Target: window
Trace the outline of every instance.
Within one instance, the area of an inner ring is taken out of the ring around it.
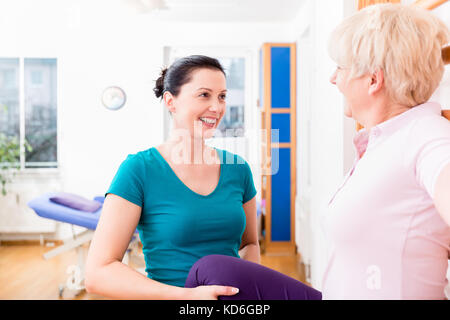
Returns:
[[[238,57],[236,58],[218,58],[224,68],[227,75],[227,109],[225,115],[218,128],[224,137],[240,137],[244,135],[245,123],[244,119],[245,95],[245,58]]]
[[[15,137],[21,140],[25,139],[34,149],[30,152],[24,150],[17,161],[21,163],[21,169],[28,168],[57,168],[57,110],[56,77],[57,63],[56,59],[26,58],[0,58],[0,132],[9,137]]]
[[[8,136],[14,136],[18,137],[20,132],[19,127],[20,122],[19,107],[19,59],[0,59],[0,132],[5,134]]]

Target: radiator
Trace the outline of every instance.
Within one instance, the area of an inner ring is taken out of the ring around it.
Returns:
[[[7,196],[0,196],[0,233],[52,233],[56,231],[56,221],[42,218],[36,215],[36,214],[32,209],[27,206],[27,202],[40,195],[45,191],[55,191],[59,190],[59,186],[50,184],[42,185],[36,181],[31,181],[27,183],[21,183],[7,184]]]

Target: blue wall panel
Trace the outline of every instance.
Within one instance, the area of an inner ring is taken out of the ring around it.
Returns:
[[[291,219],[291,210],[290,206],[291,202],[291,168],[290,164],[291,160],[290,155],[291,149],[280,149],[276,150],[272,149],[272,157],[278,152],[278,172],[272,176],[272,182],[271,186],[272,190],[271,221],[271,225],[272,241],[291,241],[290,227]],[[272,165],[277,166],[277,159],[272,159]]]
[[[291,104],[290,89],[290,47],[271,47],[271,104],[272,108],[290,108]]]
[[[276,141],[276,137],[273,133],[272,135],[272,142],[275,143],[279,142],[280,143],[287,143],[291,142],[290,133],[290,114],[272,114],[272,130],[277,129],[279,130],[279,134],[278,137],[279,141]]]

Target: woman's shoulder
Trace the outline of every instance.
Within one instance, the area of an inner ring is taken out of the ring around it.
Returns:
[[[147,149],[139,151],[132,156],[134,156],[142,160],[147,160],[155,158],[155,155],[156,147],[151,147]]]
[[[237,175],[243,177],[247,176],[252,174],[250,165],[244,157],[238,154],[231,152],[227,150],[221,150],[216,148],[221,154],[221,164],[228,168],[228,171],[234,172]]]
[[[443,117],[440,112],[425,112],[415,117],[403,131],[406,135],[401,148],[408,158],[416,161],[420,155],[441,153],[448,154],[446,150],[450,150],[450,121]]]
[[[127,155],[125,161],[124,159],[123,163],[129,166],[138,167],[142,167],[146,164],[151,163],[155,158],[155,152],[154,147],[152,147],[145,150],[137,151],[135,153],[131,153]]]
[[[241,156],[237,154],[224,149],[215,148],[219,153],[219,155],[221,159],[221,163],[227,165],[238,165],[247,164],[247,161]]]
[[[410,132],[412,138],[417,141],[438,138],[450,138],[450,121],[441,115],[433,113],[429,113],[421,117],[417,117],[411,125]]]

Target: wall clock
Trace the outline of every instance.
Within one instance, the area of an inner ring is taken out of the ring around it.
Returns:
[[[105,107],[110,110],[118,110],[123,107],[126,101],[126,95],[124,91],[124,90],[117,86],[110,86],[105,89],[102,94],[102,102]]]

